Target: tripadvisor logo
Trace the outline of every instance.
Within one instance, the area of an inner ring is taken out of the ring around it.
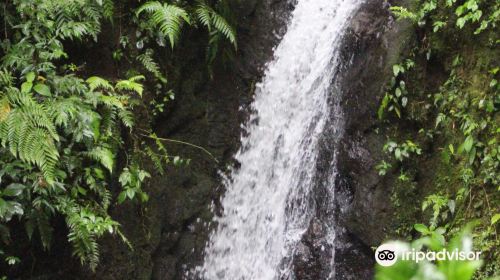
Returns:
[[[382,266],[392,266],[397,260],[397,248],[398,247],[393,244],[382,244],[382,245],[378,247],[375,253],[375,259],[378,264]]]
[[[388,243],[380,245],[375,252],[375,259],[378,264],[382,266],[391,266],[395,264],[398,259],[405,261],[413,261],[417,263],[424,261],[428,261],[432,262],[437,260],[440,261],[446,260],[469,261],[479,260],[480,258],[481,252],[467,251],[460,251],[458,248],[450,251],[443,249],[439,251],[429,251],[425,252],[402,247],[395,243]]]

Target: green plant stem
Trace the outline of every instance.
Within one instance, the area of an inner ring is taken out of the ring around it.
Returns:
[[[219,163],[219,162],[212,153],[211,153],[206,149],[200,146],[190,143],[178,140],[166,138],[156,137],[158,136],[153,136],[145,134],[140,134],[140,136],[141,136],[155,140],[159,140],[173,143],[186,145],[197,149],[201,150],[208,155],[217,163]],[[141,130],[146,132],[148,132],[144,130],[142,128]]]

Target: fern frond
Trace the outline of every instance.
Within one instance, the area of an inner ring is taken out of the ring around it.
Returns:
[[[113,91],[113,86],[106,80],[100,77],[94,76],[87,79],[86,82],[89,86],[90,90],[93,91],[96,89],[102,89],[110,91]]]
[[[136,93],[140,96],[142,96],[143,90],[143,85],[137,82],[145,79],[145,77],[141,75],[140,75],[129,78],[128,80],[121,80],[116,83],[115,88],[118,90],[131,91]]]
[[[7,98],[5,97],[0,99],[0,123],[6,120],[11,110],[10,104]]]
[[[74,97],[68,98],[61,98],[47,102],[48,110],[49,114],[55,125],[60,126],[67,127],[70,121],[74,120],[79,110],[83,105],[78,98]]]
[[[134,124],[134,116],[132,112],[124,109],[125,110],[120,110],[118,111],[118,115],[120,119],[125,126],[129,128],[132,128]]]
[[[98,188],[100,197],[101,197],[101,205],[105,211],[106,210],[107,210],[111,204],[112,196],[111,192],[106,188]]]
[[[148,49],[146,52],[138,56],[137,55],[137,60],[143,65],[146,70],[150,72],[163,82],[166,83],[166,79],[165,78],[160,71],[160,67],[158,65],[154,60],[152,56],[153,54],[152,50]]]
[[[103,104],[109,107],[113,107],[121,109],[123,109],[123,103],[122,105],[121,99],[116,96],[111,96],[101,95],[98,100],[98,104]]]
[[[233,27],[229,24],[225,18],[218,13],[203,0],[198,0],[195,10],[195,15],[198,21],[204,26],[208,29],[210,36],[211,40],[217,36],[213,36],[212,31],[214,28],[219,33],[223,35],[236,49],[237,46],[236,32]]]
[[[0,87],[8,87],[12,86],[14,79],[14,78],[11,73],[7,70],[5,69],[1,69],[0,72]]]
[[[211,13],[213,12],[212,8],[207,5],[204,1],[198,1],[197,5],[195,9],[195,13],[196,17],[201,24],[206,27],[209,31],[210,32],[212,28],[211,19]]]
[[[104,17],[111,21],[112,23],[114,11],[114,4],[113,0],[104,0],[102,4],[103,9],[103,13]]]
[[[223,34],[226,39],[230,41],[233,46],[237,47],[236,34],[236,33],[231,25],[227,22],[225,18],[216,13],[212,13],[212,19],[214,27],[221,33]]]
[[[112,135],[114,130],[117,128],[116,119],[116,110],[113,108],[109,107],[105,107],[103,111],[101,113],[102,120],[101,121],[101,128],[102,134],[106,135],[107,136]]]
[[[110,149],[102,147],[96,147],[90,151],[85,153],[86,156],[98,162],[106,168],[111,174],[113,171],[114,163],[115,161],[113,152]]]
[[[150,18],[149,18],[154,27],[158,28],[160,32],[168,37],[172,48],[177,43],[183,23],[191,24],[189,15],[184,9],[175,5],[170,4],[166,3],[162,4],[157,1],[150,1],[141,6],[137,11],[136,14],[139,15],[144,12],[146,12],[149,14]]]
[[[128,81],[136,82],[145,80],[145,77],[142,75],[138,75],[134,76],[128,79]]]
[[[156,170],[161,174],[159,175],[164,175],[165,170],[164,172],[163,162],[162,158],[157,154],[155,152],[151,147],[147,146],[146,145],[145,151],[147,156],[150,158],[154,165]]]
[[[55,142],[59,141],[59,137],[54,124],[46,107],[42,104],[37,103],[26,94],[22,94],[17,90],[11,90],[8,96],[13,107],[2,124],[0,131],[1,140],[3,145],[8,145],[9,151],[15,156],[25,162],[38,166],[48,184],[52,184],[55,180],[55,172],[59,157],[59,154]]]
[[[111,219],[108,215],[92,211],[91,208],[79,205],[76,201],[66,196],[62,197],[59,197],[57,201],[59,211],[65,215],[67,224],[69,229],[68,239],[73,247],[73,254],[79,258],[82,264],[88,263],[91,269],[94,271],[99,261],[99,249],[97,239],[107,232],[110,233],[114,233],[118,231],[119,224]]]

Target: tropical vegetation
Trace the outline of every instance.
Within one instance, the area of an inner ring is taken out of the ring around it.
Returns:
[[[443,241],[457,234],[471,221],[477,221],[474,229],[469,228],[469,237],[474,237],[474,248],[483,251],[484,266],[466,264],[449,267],[438,263],[438,269],[445,274],[436,273],[435,279],[485,279],[498,274],[500,261],[498,231],[500,216],[500,144],[499,112],[500,98],[498,48],[499,42],[500,2],[484,0],[448,1],[422,0],[409,5],[402,3],[391,8],[394,15],[399,21],[406,21],[414,25],[417,30],[416,46],[397,64],[393,66],[393,77],[378,112],[379,120],[391,127],[387,133],[388,141],[384,147],[387,157],[376,166],[381,177],[392,172],[398,174],[395,191],[392,200],[395,205],[410,205],[416,209],[412,214],[399,217],[398,235],[409,240],[414,239],[415,231],[414,224],[427,224],[425,232],[440,232]],[[431,174],[421,197],[412,196],[405,198],[409,192],[415,192],[417,176],[423,172]],[[430,67],[439,68],[448,73],[446,77],[426,76]],[[379,279],[399,279],[387,277],[396,269],[384,273],[384,268],[379,268]],[[401,265],[398,269],[408,274],[412,268]],[[421,275],[413,279],[432,279]],[[423,249],[430,248],[417,240]],[[424,159],[422,154],[431,155]],[[413,129],[406,129],[410,125]]]
[[[10,234],[14,227],[23,226],[29,239],[42,245],[45,250],[51,249],[54,220],[63,219],[67,230],[67,240],[71,245],[74,256],[90,269],[95,269],[99,262],[99,239],[106,234],[115,235],[131,246],[120,228],[120,224],[109,215],[109,207],[127,200],[148,201],[148,194],[140,187],[151,175],[141,167],[141,158],[148,157],[162,173],[166,164],[184,164],[188,161],[169,155],[162,142],[146,123],[136,124],[142,107],[151,110],[154,115],[162,111],[165,103],[174,98],[174,93],[168,89],[168,77],[156,61],[162,49],[173,50],[180,41],[182,30],[188,28],[201,28],[207,30],[207,65],[213,62],[217,54],[226,44],[236,49],[236,35],[234,27],[219,13],[226,5],[223,0],[214,5],[202,0],[196,2],[178,1],[171,3],[152,1],[125,8],[120,1],[106,0],[13,0],[0,3],[0,17],[2,21],[2,38],[0,49],[0,257],[12,266],[20,261],[15,252],[4,249],[17,242],[20,237]],[[78,55],[80,47],[111,39],[103,35],[103,29],[128,28],[119,36],[113,55],[115,61],[127,66],[119,73],[102,77],[86,67],[98,57]],[[146,103],[143,99],[144,91],[151,91],[151,87],[159,89],[162,94]],[[152,146],[144,139],[154,140]],[[132,58],[139,64],[129,62]]]

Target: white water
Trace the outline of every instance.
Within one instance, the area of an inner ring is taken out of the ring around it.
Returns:
[[[214,219],[218,226],[211,236],[205,252],[205,259],[202,267],[197,268],[200,277],[209,280],[267,280],[293,277],[290,260],[296,243],[300,240],[314,214],[314,203],[311,197],[318,153],[318,141],[331,114],[328,101],[330,95],[339,94],[332,85],[335,80],[334,74],[338,66],[338,48],[343,31],[348,19],[361,0],[298,0],[285,35],[275,51],[274,59],[269,65],[262,82],[257,86],[253,108],[255,112],[246,126],[248,135],[242,138],[242,147],[235,157],[241,164],[240,168],[233,171],[226,185],[226,194],[222,199],[223,215]],[[331,232],[331,242],[335,235]]]

